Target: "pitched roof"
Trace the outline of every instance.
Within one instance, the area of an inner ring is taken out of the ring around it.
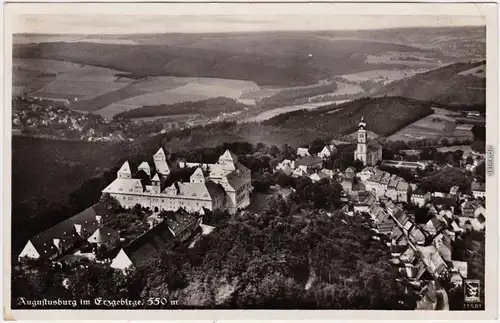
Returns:
[[[100,224],[97,220],[96,216],[101,216],[101,222],[105,222],[111,217],[111,211],[101,204],[97,204],[86,209],[72,217],[66,220],[61,222],[37,235],[30,240],[36,249],[42,257],[49,258],[57,254],[57,250],[54,244],[54,239],[59,239],[60,246],[64,248],[72,246],[75,242],[92,234]]]
[[[434,275],[440,275],[443,271],[447,269],[446,263],[445,262],[439,253],[436,247],[432,245],[427,246],[417,246],[417,250],[418,250],[422,260],[426,267],[429,272]]]
[[[320,157],[316,156],[306,156],[296,160],[296,166],[311,166],[315,165],[320,164],[322,163],[322,159]]]
[[[154,157],[166,158],[166,155],[163,148],[161,146],[158,151],[154,154]]]
[[[103,190],[103,192],[108,193],[119,193],[138,192],[143,190],[143,185],[141,181],[141,179],[133,178],[117,178]]]
[[[225,196],[225,192],[222,186],[222,185],[216,183],[211,180],[208,180],[205,184],[208,192],[213,201],[214,200],[221,196]]]
[[[145,161],[144,161],[138,166],[138,170],[144,169],[142,170],[149,170],[149,172],[151,168],[150,167],[149,163]]]
[[[131,242],[126,246],[123,249],[126,254],[132,262],[135,267],[139,267],[147,264],[149,260],[167,248],[174,240],[174,236],[170,231],[168,225],[164,222],[162,222]]]
[[[166,222],[168,226],[174,235],[178,235],[191,228],[195,225],[198,220],[196,217],[188,213],[176,212],[166,217]]]
[[[97,230],[86,240],[90,243],[104,243],[113,239],[117,238],[119,235],[115,230],[109,227],[105,226],[98,227]]]
[[[377,224],[377,229],[378,229],[380,233],[385,234],[391,233],[395,226],[395,225],[394,221],[390,218],[386,220]]]
[[[238,157],[233,153],[229,150],[228,149],[219,157],[219,161],[223,160],[227,160],[230,161],[235,164],[236,163],[238,162]]]
[[[125,161],[123,165],[120,167],[119,172],[122,173],[128,173],[132,174],[130,165],[128,161]]]
[[[481,182],[473,181],[471,184],[471,190],[474,191],[480,191],[484,192],[485,190],[485,184]]]
[[[452,260],[453,268],[458,271],[463,278],[467,278],[468,274],[468,263],[463,261],[456,261]]]
[[[156,181],[159,182],[160,180],[159,175],[158,177],[158,173],[156,173],[152,179],[152,181]]]

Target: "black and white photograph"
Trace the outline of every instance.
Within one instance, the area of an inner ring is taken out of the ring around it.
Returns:
[[[478,14],[381,14],[382,2],[376,14],[311,14],[289,14],[253,7],[262,13],[180,14],[129,10],[126,14],[83,11],[11,13],[9,27],[8,102],[11,107],[8,118],[9,173],[6,235],[8,271],[8,312],[66,310],[106,310],[99,313],[123,310],[163,310],[179,313],[188,310],[323,310],[477,312],[496,311],[496,269],[486,275],[488,263],[496,267],[497,187],[492,158],[497,138],[497,101],[487,99],[487,83],[497,78],[496,58],[486,53],[498,45],[487,41],[487,18]],[[158,5],[159,10],[169,11],[168,4]]]

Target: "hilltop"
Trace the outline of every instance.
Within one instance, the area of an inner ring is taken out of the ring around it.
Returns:
[[[393,82],[376,91],[373,96],[401,96],[418,100],[434,102],[447,105],[484,105],[486,98],[486,81],[484,72],[486,71],[486,61],[457,63],[424,73],[418,74],[408,78]]]
[[[355,131],[358,123],[362,116],[369,122],[369,130],[374,133],[383,136],[389,135],[419,119],[433,113],[430,104],[415,100],[402,97],[380,97],[378,98],[364,98],[339,105],[329,105],[313,110],[301,110],[279,115],[264,122],[267,125],[280,126],[285,128],[300,129],[306,129],[324,132],[333,132],[345,134],[349,134]]]

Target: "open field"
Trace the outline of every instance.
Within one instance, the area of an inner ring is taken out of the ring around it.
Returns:
[[[408,141],[424,139],[434,139],[438,140],[443,138],[464,140],[465,139],[472,139],[473,135],[471,131],[456,130],[458,115],[452,111],[444,109],[434,109],[434,113],[411,124],[390,136],[388,139],[396,141],[397,140]]]
[[[387,84],[391,82],[409,77],[419,73],[425,72],[429,69],[425,68],[415,69],[395,69],[391,70],[387,69],[375,70],[368,71],[349,74],[339,76],[339,78],[344,79],[350,82],[360,84],[364,82],[370,81],[370,82]]]

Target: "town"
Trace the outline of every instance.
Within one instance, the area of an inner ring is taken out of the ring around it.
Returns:
[[[285,200],[292,198],[296,190],[290,183],[300,180],[339,186],[342,192],[337,202],[342,214],[353,217],[367,217],[372,239],[379,242],[390,254],[390,263],[398,280],[419,297],[416,308],[429,309],[450,305],[446,293],[461,293],[462,282],[469,277],[470,268],[476,266],[464,260],[463,238],[469,231],[485,235],[485,183],[481,176],[474,176],[484,165],[484,153],[463,154],[455,166],[430,160],[409,161],[402,159],[388,160],[383,158],[383,143],[367,137],[368,122],[362,118],[358,125],[355,147],[349,151],[351,158],[339,168],[326,167],[341,157],[352,143],[333,140],[311,154],[310,147],[298,147],[293,156],[276,160],[272,170],[273,180],[264,189],[259,179],[262,175],[248,168],[240,158],[228,149],[219,157],[217,163],[195,162],[172,158],[168,149],[161,146],[151,159],[134,166],[126,160],[116,172],[116,178],[103,189],[101,200],[94,205],[30,239],[18,257],[18,262],[47,261],[61,265],[84,258],[125,272],[145,265],[165,250],[181,244],[193,247],[202,236],[216,234],[222,219],[258,210],[263,201],[257,197],[273,189]],[[467,187],[462,184],[451,185],[446,191],[433,188],[420,178],[438,172],[445,172],[449,169],[471,179]],[[175,172],[184,174],[182,179],[172,177]],[[425,152],[419,152],[425,158]]]

